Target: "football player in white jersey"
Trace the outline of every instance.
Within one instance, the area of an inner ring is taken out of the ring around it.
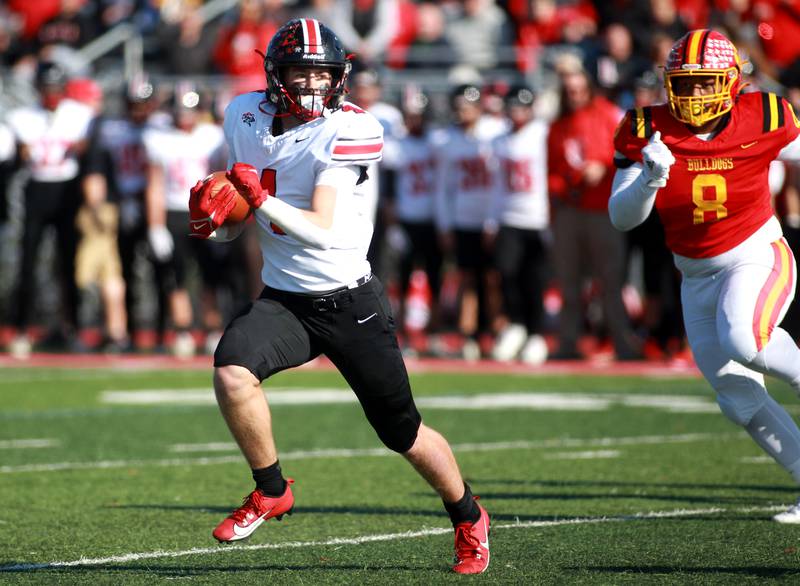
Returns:
[[[78,349],[80,344],[77,335],[77,315],[78,295],[75,280],[75,255],[77,240],[75,217],[81,201],[79,186],[79,157],[84,150],[89,124],[93,116],[91,109],[73,100],[64,98],[67,75],[61,66],[53,62],[39,62],[36,74],[36,85],[41,98],[41,104],[25,106],[10,112],[7,121],[15,136],[20,158],[31,174],[25,189],[25,209],[19,275],[15,300],[17,337],[12,341],[11,352],[23,357],[30,352],[31,346],[27,331],[35,299],[35,266],[44,231],[47,226],[55,226],[62,297],[63,322],[62,331],[55,332],[55,340],[64,337],[70,349]]]
[[[195,342],[189,330],[193,322],[192,307],[186,281],[188,263],[193,256],[203,263],[186,232],[188,209],[185,194],[191,187],[194,178],[207,175],[211,170],[210,161],[213,153],[218,150],[223,141],[222,130],[216,125],[203,122],[199,93],[192,87],[180,83],[176,86],[172,112],[175,126],[168,128],[149,128],[143,136],[149,164],[146,194],[146,212],[148,228],[148,240],[164,287],[170,315],[177,334],[171,350],[178,357],[189,357],[195,353]]]
[[[350,65],[340,41],[328,27],[313,19],[294,19],[283,26],[271,40],[265,58],[267,93],[254,92],[236,97],[226,109],[224,128],[230,153],[228,177],[255,210],[263,256],[264,292],[228,325],[215,353],[214,384],[219,407],[253,472],[256,488],[212,533],[218,541],[229,542],[246,538],[267,519],[293,512],[292,480],[283,478],[271,429],[271,415],[260,382],[277,372],[308,362],[323,353],[337,366],[356,394],[372,426],[386,446],[403,455],[426,481],[439,493],[454,525],[457,562],[453,569],[459,573],[481,573],[489,566],[488,516],[464,482],[446,439],[422,423],[413,399],[388,300],[378,279],[372,276],[366,254],[373,228],[361,193],[363,184],[370,180],[364,169],[382,156],[382,128],[372,115],[342,99]],[[242,231],[242,225],[222,226],[233,204],[233,187],[225,186],[212,199],[213,179],[190,190],[191,232],[199,238],[230,239]]]
[[[406,247],[401,251],[399,265],[400,297],[399,323],[402,329],[406,324],[405,301],[409,288],[412,271],[417,264],[424,268],[431,295],[431,314],[427,331],[434,331],[438,325],[438,303],[441,287],[441,274],[443,258],[434,220],[434,206],[436,182],[435,169],[436,154],[429,131],[429,97],[417,89],[403,99],[403,119],[407,132],[405,136],[385,145],[383,163],[393,188],[389,191],[391,202],[389,216],[392,222],[397,222],[405,237]]]
[[[117,118],[106,118],[101,121],[96,141],[90,145],[86,164],[84,186],[87,191],[98,192],[93,197],[103,200],[106,196],[118,202],[119,214],[118,247],[125,287],[125,306],[129,339],[133,341],[140,324],[136,323],[134,307],[134,267],[136,250],[147,242],[147,225],[145,215],[145,190],[147,183],[147,159],[143,137],[148,125],[148,120],[155,105],[153,85],[139,78],[130,84],[125,94],[125,116]],[[159,313],[164,312],[159,303]],[[161,275],[157,270],[156,279]]]
[[[440,232],[444,253],[454,252],[461,277],[461,305],[460,328],[465,340],[462,352],[465,359],[474,360],[480,358],[479,336],[489,330],[490,322],[488,307],[488,274],[492,267],[491,256],[484,240],[484,228],[488,217],[492,191],[491,138],[478,132],[478,124],[483,115],[480,90],[475,85],[465,84],[454,88],[450,95],[456,123],[435,136],[437,159],[436,224]],[[462,301],[468,294],[477,297],[477,316],[468,315],[468,308],[475,306]]]
[[[521,85],[512,87],[504,97],[507,114],[511,123],[511,131],[495,140],[493,150],[497,163],[495,185],[491,210],[492,224],[499,227],[494,244],[496,265],[500,274],[504,308],[510,323],[501,333],[493,349],[493,359],[509,362],[517,357],[529,364],[541,364],[547,357],[547,346],[542,336],[543,316],[543,295],[548,257],[548,243],[549,207],[547,185],[547,123],[533,116],[534,94],[530,88]]]

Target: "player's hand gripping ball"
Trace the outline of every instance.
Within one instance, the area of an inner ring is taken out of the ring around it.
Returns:
[[[252,208],[259,208],[270,194],[268,190],[264,189],[261,184],[259,171],[251,165],[244,163],[235,163],[227,173],[226,176],[247,201]]]
[[[190,198],[189,203],[191,236],[205,239],[213,235],[214,231],[224,224],[238,223],[245,220],[251,214],[251,209],[246,199],[242,197],[235,187],[226,177],[224,171],[218,171],[199,181],[190,191]]]

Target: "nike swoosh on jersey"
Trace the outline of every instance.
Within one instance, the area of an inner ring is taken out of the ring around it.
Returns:
[[[753,141],[753,142],[745,144],[741,144],[740,147],[743,149],[747,149],[757,144],[759,142],[757,141]]]
[[[300,137],[296,138],[295,142],[298,143],[306,140],[310,138],[310,136],[306,136],[304,137]]]
[[[233,525],[233,531],[236,536],[241,537],[245,537],[249,535],[263,523],[264,519],[269,513],[272,510],[270,509],[247,526],[243,527],[235,523]]]
[[[360,324],[362,324],[368,321],[377,315],[377,313],[374,313],[369,316],[363,319],[357,319],[357,323]]]

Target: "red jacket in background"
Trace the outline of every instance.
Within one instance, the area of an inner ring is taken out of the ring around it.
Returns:
[[[605,212],[610,195],[614,172],[613,158],[614,152],[613,140],[616,128],[623,114],[615,104],[600,96],[595,96],[588,106],[575,112],[563,114],[551,124],[548,140],[548,186],[551,198],[582,209]],[[588,161],[596,161],[606,165],[606,174],[598,184],[592,187],[585,186],[583,179],[583,169]]]
[[[279,28],[276,23],[269,21],[258,23],[240,22],[233,26],[223,28],[219,33],[213,55],[215,64],[222,73],[235,76],[259,76],[263,78],[263,58],[257,51],[264,51],[273,35]]]

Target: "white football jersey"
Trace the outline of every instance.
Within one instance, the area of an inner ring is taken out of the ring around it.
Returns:
[[[132,121],[125,119],[105,119],[101,124],[99,131],[99,140],[102,148],[110,154],[112,162],[112,171],[114,175],[114,181],[119,191],[120,199],[126,199],[139,196],[144,192],[147,182],[147,165],[148,161],[143,137],[148,126],[134,124]]]
[[[79,170],[78,153],[75,145],[87,137],[87,131],[93,116],[92,109],[80,103],[69,99],[63,99],[53,112],[40,107],[23,107],[10,112],[7,121],[18,142],[27,146],[30,156],[29,162],[32,180],[42,182],[65,182],[77,177]]]
[[[5,162],[13,159],[15,152],[15,147],[16,147],[14,135],[10,128],[6,125],[0,122],[0,162]]]
[[[494,140],[493,149],[496,160],[495,188],[491,216],[500,224],[522,229],[539,230],[545,229],[549,223],[549,206],[547,184],[547,141],[548,127],[546,123],[540,120],[534,120],[516,132],[511,132]]]
[[[434,199],[436,180],[435,151],[428,134],[421,136],[408,135],[401,139],[386,144],[383,164],[395,172],[395,212],[398,220],[414,223],[432,222],[434,218]]]
[[[457,127],[453,126],[432,135],[437,155],[436,222],[440,229],[481,230],[489,215],[493,185],[492,172],[491,142],[472,133],[468,133]]]
[[[383,128],[372,115],[352,104],[345,102],[341,109],[275,136],[271,132],[275,107],[264,100],[263,93],[253,92],[237,96],[226,109],[224,127],[229,150],[229,168],[236,162],[248,163],[260,170],[262,185],[288,204],[300,209],[308,209],[320,172],[333,167],[365,167],[382,159]],[[366,255],[373,229],[369,198],[364,195],[369,189],[370,177],[352,189],[337,191],[332,229],[334,245],[325,250],[309,247],[283,232],[260,215],[256,215],[263,258],[262,281],[272,288],[293,292],[321,292],[343,287],[370,272]]]
[[[210,159],[223,140],[223,134],[220,127],[212,124],[198,124],[190,133],[176,128],[150,128],[143,134],[148,160],[152,164],[160,166],[164,175],[166,209],[170,211],[188,211],[189,191],[198,181],[211,173]]]

